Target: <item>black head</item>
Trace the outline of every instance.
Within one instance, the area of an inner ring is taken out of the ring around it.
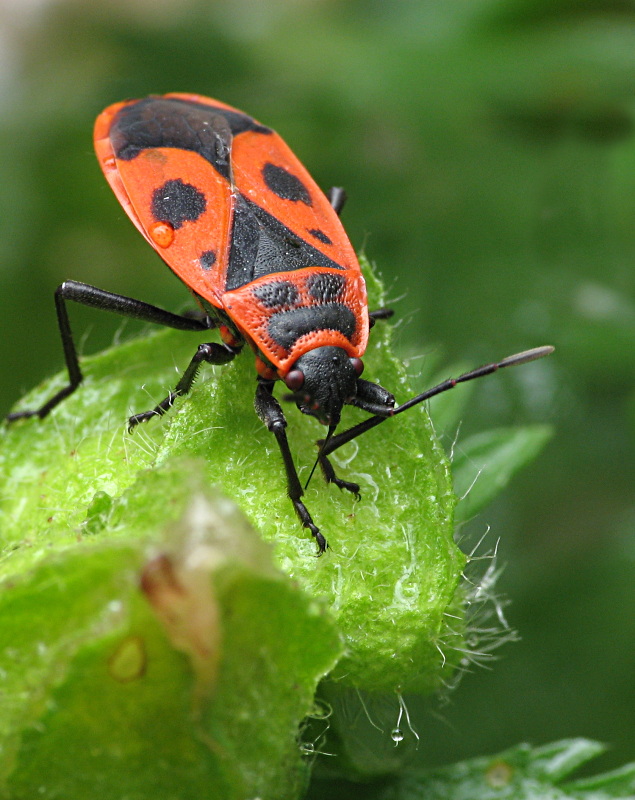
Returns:
[[[363,365],[360,359],[350,357],[343,348],[332,346],[322,346],[309,351],[300,357],[284,379],[286,384],[294,393],[293,397],[299,409],[304,413],[314,416],[322,423],[333,427],[339,423],[342,407],[355,399],[357,391],[357,380],[363,369]]]

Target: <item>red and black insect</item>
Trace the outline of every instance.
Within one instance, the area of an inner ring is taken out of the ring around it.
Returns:
[[[188,393],[202,362],[221,364],[231,361],[246,344],[255,352],[257,377],[255,408],[259,417],[276,438],[287,474],[288,494],[303,525],[311,531],[321,554],[328,545],[302,501],[303,492],[287,441],[285,416],[273,393],[276,381],[283,380],[298,408],[328,426],[327,438],[319,443],[318,461],[327,481],[358,495],[360,487],[337,477],[327,455],[370,428],[460,383],[549,354],[551,347],[536,348],[487,365],[440,384],[395,408],[394,396],[379,385],[362,379],[362,360],[372,323],[391,314],[384,309],[369,313],[365,285],[357,259],[338,217],[346,198],[342,189],[332,188],[328,200],[282,139],[273,131],[238,110],[214,100],[191,94],[171,94],[113,104],[96,121],[94,136],[98,160],[120,203],[141,233],[191,291],[202,313],[197,316],[177,315],[154,306],[74,281],[65,281],[55,292],[56,311],[70,383],[38,409],[10,413],[8,421],[34,416],[43,418],[83,381],[66,308],[67,300],[177,329],[200,332],[218,328],[222,342],[201,343],[174,390],[152,410],[131,416],[128,429],[168,411],[177,397]],[[357,406],[372,416],[341,434],[333,435],[345,404]]]

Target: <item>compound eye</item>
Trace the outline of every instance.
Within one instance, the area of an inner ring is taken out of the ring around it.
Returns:
[[[295,392],[301,389],[304,383],[305,378],[304,374],[301,370],[297,369],[292,369],[287,375],[284,379],[286,386],[291,390]]]
[[[364,369],[364,365],[361,359],[357,358],[351,358],[350,361],[357,376],[360,377]]]

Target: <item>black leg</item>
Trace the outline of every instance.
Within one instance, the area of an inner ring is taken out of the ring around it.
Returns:
[[[328,460],[328,455],[340,447],[387,420],[432,397],[454,388],[456,385],[491,374],[505,367],[521,365],[548,355],[555,349],[551,346],[544,346],[521,352],[508,357],[500,361],[482,366],[463,374],[455,379],[449,379],[410,399],[395,409],[387,408],[385,414],[372,416],[349,429],[332,437],[326,443],[321,439],[316,443],[320,449],[320,463],[327,480],[347,489],[346,482],[336,479],[334,469]],[[377,389],[385,390],[375,385]]]
[[[374,311],[369,312],[369,316],[370,328],[374,327],[376,321],[381,320],[386,320],[390,318],[394,315],[394,311],[389,308],[381,308]]]
[[[152,410],[133,415],[129,419],[128,431],[132,433],[133,429],[140,423],[148,420],[155,416],[162,416],[173,404],[176,398],[185,395],[190,391],[202,362],[219,365],[230,362],[240,352],[240,348],[232,348],[224,344],[212,343],[206,343],[200,345],[174,390]]]
[[[318,460],[320,467],[326,483],[332,483],[337,486],[340,490],[346,490],[350,492],[355,496],[357,500],[361,500],[360,488],[358,484],[340,479],[336,474],[333,466],[327,457],[320,453]],[[324,440],[320,440],[317,445],[322,448]]]
[[[55,293],[55,303],[58,323],[69,379],[69,383],[38,409],[15,412],[6,416],[9,422],[34,416],[43,418],[63,400],[75,391],[82,381],[82,375],[70,325],[66,303],[70,300],[89,306],[126,316],[182,330],[193,331],[208,330],[216,325],[209,317],[203,319],[176,315],[159,308],[137,300],[105,291],[89,285],[74,281],[66,281],[58,287]]]
[[[379,417],[384,418],[392,412],[395,400],[392,394],[377,384],[358,378],[357,383],[357,394],[350,404]],[[324,477],[327,483],[334,483],[338,488],[347,490],[355,495],[358,501],[361,497],[359,487],[356,483],[343,480],[337,477],[333,466],[326,456],[331,451],[330,439],[321,440],[317,443],[319,447],[318,460]]]
[[[338,215],[339,217],[347,199],[346,191],[341,187],[332,187],[329,191],[327,196],[331,205]]]
[[[275,436],[282,456],[287,478],[287,493],[303,526],[309,529],[316,541],[318,548],[318,555],[324,553],[328,546],[327,542],[313,521],[309,512],[301,499],[303,492],[292,457],[289,447],[285,429],[287,424],[283,411],[278,402],[272,393],[274,382],[259,379],[254,402],[256,412],[263,423]]]

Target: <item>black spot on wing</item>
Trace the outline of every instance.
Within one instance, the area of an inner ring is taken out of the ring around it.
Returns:
[[[169,222],[174,229],[178,229],[187,221],[196,221],[206,209],[206,202],[204,194],[190,184],[184,182],[180,179],[168,181],[153,192],[151,209],[154,217],[157,221]]]
[[[260,285],[255,288],[253,292],[254,296],[267,308],[281,308],[295,305],[299,299],[299,294],[295,286],[290,281],[272,281]]]
[[[285,169],[268,162],[262,170],[263,178],[268,188],[275,194],[282,199],[305,203],[308,206],[313,205],[309,191],[299,178]]]
[[[345,268],[330,259],[307,242],[300,238],[278,220],[263,209],[243,196],[239,194],[235,199],[231,244],[226,285],[226,291],[238,288],[261,276],[278,272],[292,271],[308,267],[324,267],[341,270]]]
[[[232,137],[249,130],[271,135],[272,130],[259,124],[245,114],[188,100],[175,98],[149,97],[123,107],[114,118],[110,132],[110,137],[116,157],[123,160],[132,160],[145,150],[150,148],[169,147],[190,150],[198,153],[204,158],[224,177],[230,179],[229,157]]]
[[[202,252],[199,258],[199,262],[201,266],[204,270],[210,270],[215,263],[217,257],[215,251],[211,250]]]
[[[268,331],[275,342],[288,351],[300,337],[308,333],[325,329],[339,331],[350,340],[356,329],[356,319],[354,313],[345,305],[338,303],[333,303],[328,305],[318,306],[307,306],[275,313],[268,322]]]
[[[322,230],[318,229],[311,229],[307,232],[321,242],[328,245],[332,244],[332,240]]]
[[[328,303],[333,301],[341,294],[345,287],[345,277],[328,273],[317,273],[308,277],[307,286],[310,295],[316,300],[321,303]]]

